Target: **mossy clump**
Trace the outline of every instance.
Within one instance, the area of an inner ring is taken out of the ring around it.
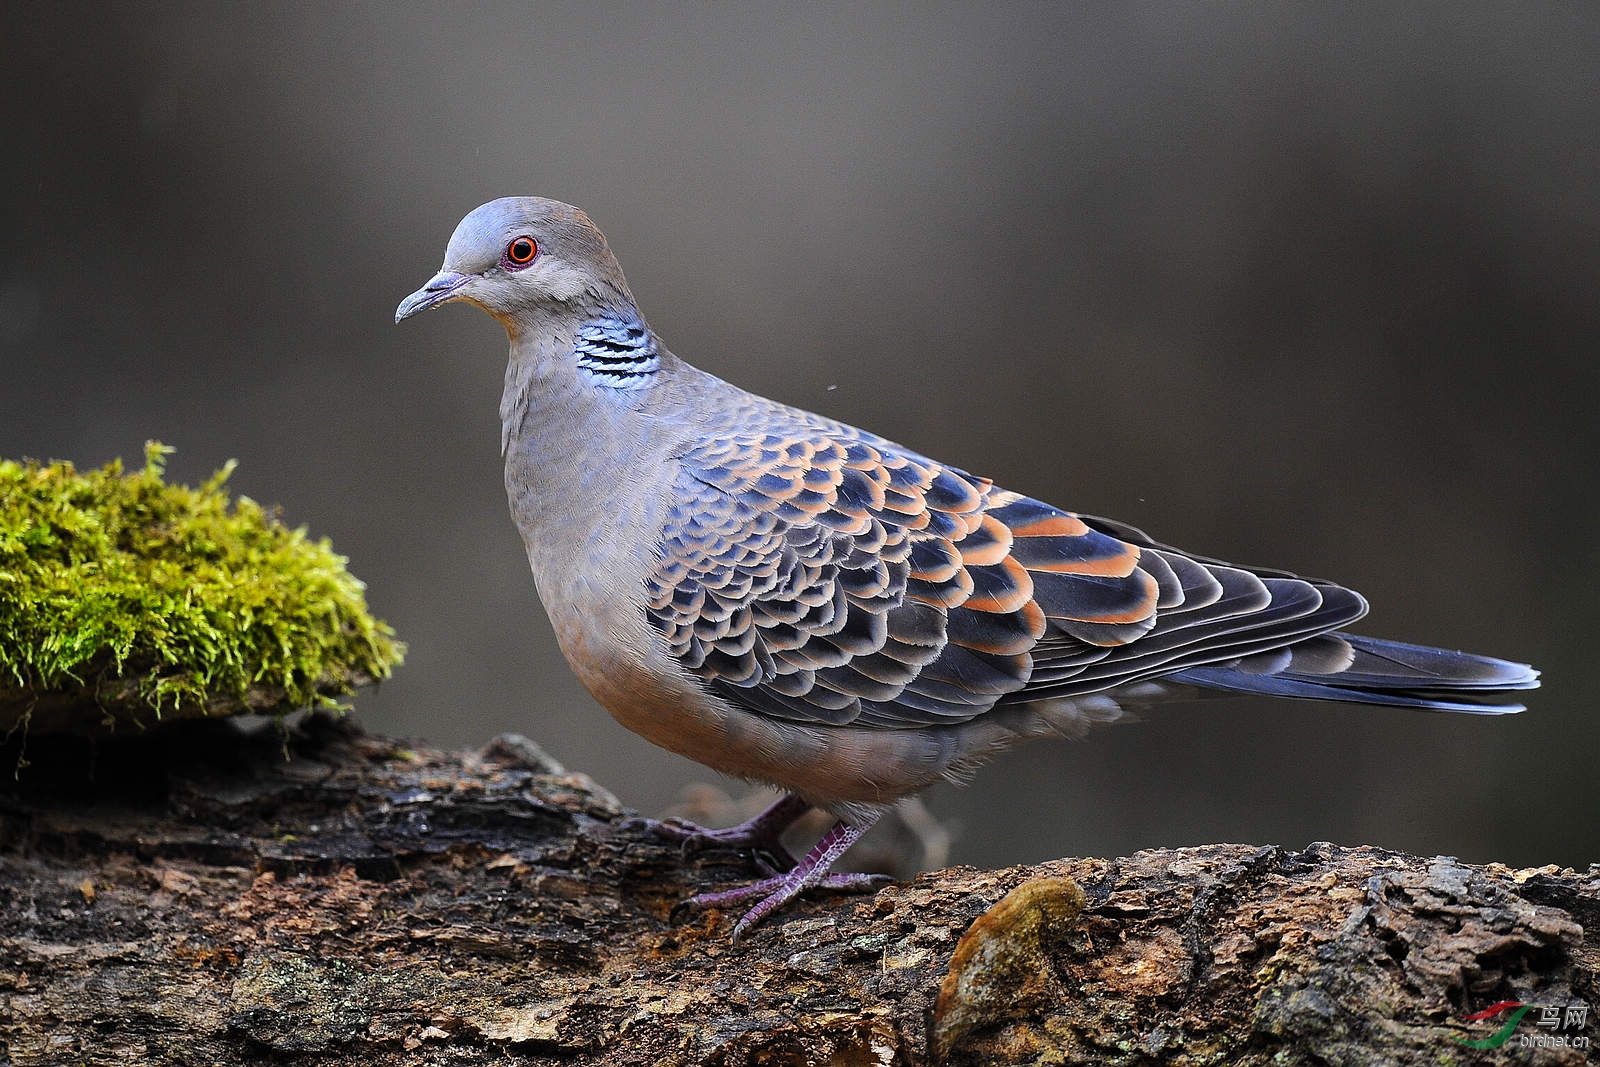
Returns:
[[[97,732],[169,719],[326,706],[358,685],[386,678],[405,652],[388,625],[369,615],[360,583],[326,541],[283,526],[272,512],[243,497],[231,501],[223,486],[235,466],[231,461],[196,490],[163,481],[164,445],[147,443],[143,470],[126,475],[119,460],[93,472],[78,472],[71,464],[0,461],[0,732],[54,730]]]

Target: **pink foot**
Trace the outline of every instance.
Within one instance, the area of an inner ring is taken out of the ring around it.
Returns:
[[[797,862],[781,842],[781,836],[793,823],[808,811],[811,805],[797,796],[790,794],[780,799],[760,814],[736,826],[719,829],[709,829],[684,820],[632,819],[622,825],[626,829],[639,829],[682,844],[685,850],[712,847],[755,850],[758,854],[765,853],[777,861],[781,870],[793,869]]]
[[[732,942],[736,945],[744,933],[806,890],[817,889],[857,892],[870,891],[891,880],[885,875],[829,873],[831,866],[872,825],[857,826],[839,820],[798,863],[787,872],[736,889],[699,894],[680,903],[679,908],[721,907],[757,898],[758,902],[737,923],[732,933]]]

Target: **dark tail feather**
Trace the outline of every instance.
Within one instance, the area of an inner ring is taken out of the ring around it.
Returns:
[[[1538,688],[1538,672],[1527,665],[1477,655],[1340,633],[1321,636],[1277,653],[1251,657],[1224,664],[1191,668],[1168,676],[1172,679],[1218,690],[1492,715],[1520,712],[1525,706],[1509,698],[1512,692]]]

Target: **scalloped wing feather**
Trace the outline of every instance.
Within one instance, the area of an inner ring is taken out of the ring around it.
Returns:
[[[646,612],[680,662],[726,697],[765,715],[802,722],[899,728],[967,722],[998,704],[1087,693],[1192,666],[1249,655],[1345,623],[1365,606],[1336,586],[1258,576],[1124,539],[1084,519],[842,425],[816,420],[775,432],[730,434],[686,451],[654,571],[647,580]],[[1321,588],[1346,595],[1338,604],[1326,604]]]

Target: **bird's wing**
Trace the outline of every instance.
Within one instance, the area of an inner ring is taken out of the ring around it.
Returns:
[[[1365,609],[1359,597],[1334,585],[1257,574],[1121,537],[1075,516],[866,434],[821,420],[767,433],[736,434],[701,443],[686,452],[646,593],[648,614],[682,664],[735,702],[766,715],[807,722],[900,728],[966,722],[998,704],[1096,692],[1130,681],[1274,649],[1346,623]]]

